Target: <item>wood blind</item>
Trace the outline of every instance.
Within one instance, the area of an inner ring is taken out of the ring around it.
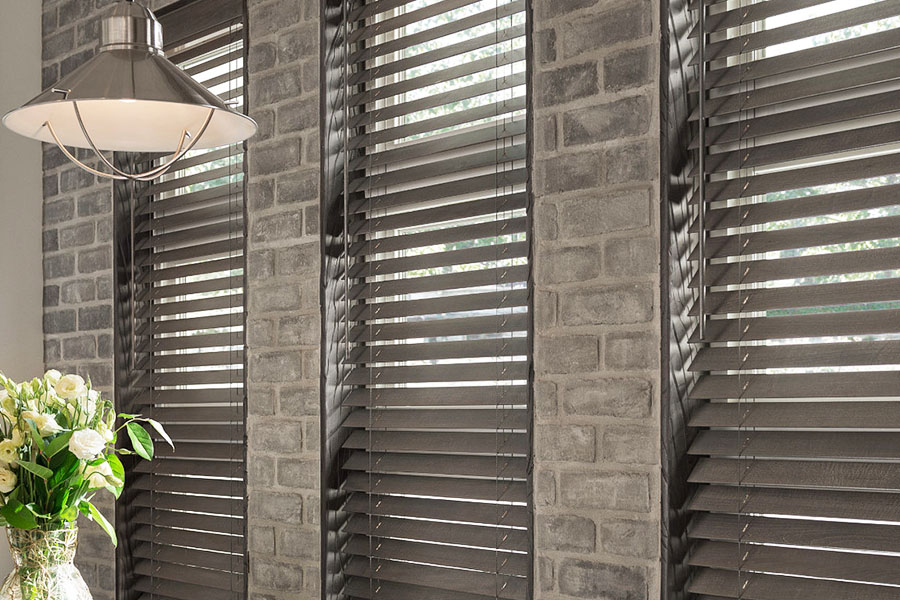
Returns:
[[[529,501],[530,398],[529,223],[526,158],[525,0],[380,0],[344,3],[342,40],[345,45],[342,104],[345,114],[343,187],[345,312],[341,410],[347,412],[338,432],[344,439],[339,457],[341,597],[359,599],[523,600],[529,596],[531,524]]]
[[[698,50],[692,61],[701,68],[693,117],[697,154],[694,233],[700,238],[691,256],[700,269],[692,284],[700,293],[690,312],[705,322],[692,340],[702,345],[690,369],[700,374],[690,396],[701,403],[689,421],[698,431],[689,453],[698,459],[689,479],[698,487],[688,507],[692,510],[689,592],[700,598],[897,600],[900,596],[900,243],[900,3],[896,0],[771,0],[752,3],[694,0],[698,23],[693,34]]]
[[[130,375],[127,411],[153,417],[163,423],[176,444],[174,452],[157,439],[155,461],[135,461],[120,511],[120,597],[138,600],[200,600],[241,599],[246,597],[244,315],[244,146],[239,144],[188,153],[165,177],[130,189],[133,241],[128,300],[133,319],[133,353],[128,358]],[[166,35],[166,56],[241,112],[244,110],[244,59],[243,2],[200,0],[181,4],[159,16]],[[136,164],[150,157],[130,156]]]

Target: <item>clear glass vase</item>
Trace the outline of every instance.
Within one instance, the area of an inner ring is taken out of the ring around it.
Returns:
[[[11,552],[15,567],[0,587],[0,600],[91,600],[92,596],[80,573],[74,564],[77,542],[78,531],[77,527],[58,529],[39,529],[27,530],[6,528]]]

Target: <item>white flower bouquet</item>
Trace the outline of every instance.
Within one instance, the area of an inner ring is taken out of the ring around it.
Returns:
[[[123,489],[125,477],[123,465],[117,455],[135,454],[148,461],[154,457],[153,439],[141,423],[146,423],[171,445],[171,440],[159,422],[131,414],[119,414],[122,423],[117,427],[114,406],[80,376],[63,374],[51,369],[42,378],[17,384],[0,373],[0,514],[0,525],[23,530],[51,530],[72,527],[79,514],[83,514],[103,528],[116,545],[115,529],[91,502],[95,494],[105,490],[118,498]],[[127,432],[133,450],[115,446],[121,430]]]

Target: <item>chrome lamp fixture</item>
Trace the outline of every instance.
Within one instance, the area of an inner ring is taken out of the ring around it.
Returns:
[[[18,134],[45,142],[55,143],[70,160],[91,173],[116,180],[150,181],[168,171],[175,162],[192,149],[206,149],[240,142],[255,134],[258,125],[250,118],[234,110],[164,57],[162,27],[150,10],[130,0],[115,2],[102,21],[101,46],[94,57],[20,108],[11,111],[2,118],[2,124]],[[173,154],[159,166],[142,173],[127,173],[116,167],[103,151]],[[97,170],[78,160],[66,146],[91,149],[110,172]]]

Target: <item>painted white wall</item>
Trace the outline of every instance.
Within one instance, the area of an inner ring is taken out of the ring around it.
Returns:
[[[43,371],[42,312],[42,196],[41,147],[39,142],[25,139],[0,127],[0,370],[17,381],[38,375]],[[41,92],[41,2],[36,0],[0,0],[0,116]],[[12,567],[4,534],[0,539],[0,573],[4,576]]]

